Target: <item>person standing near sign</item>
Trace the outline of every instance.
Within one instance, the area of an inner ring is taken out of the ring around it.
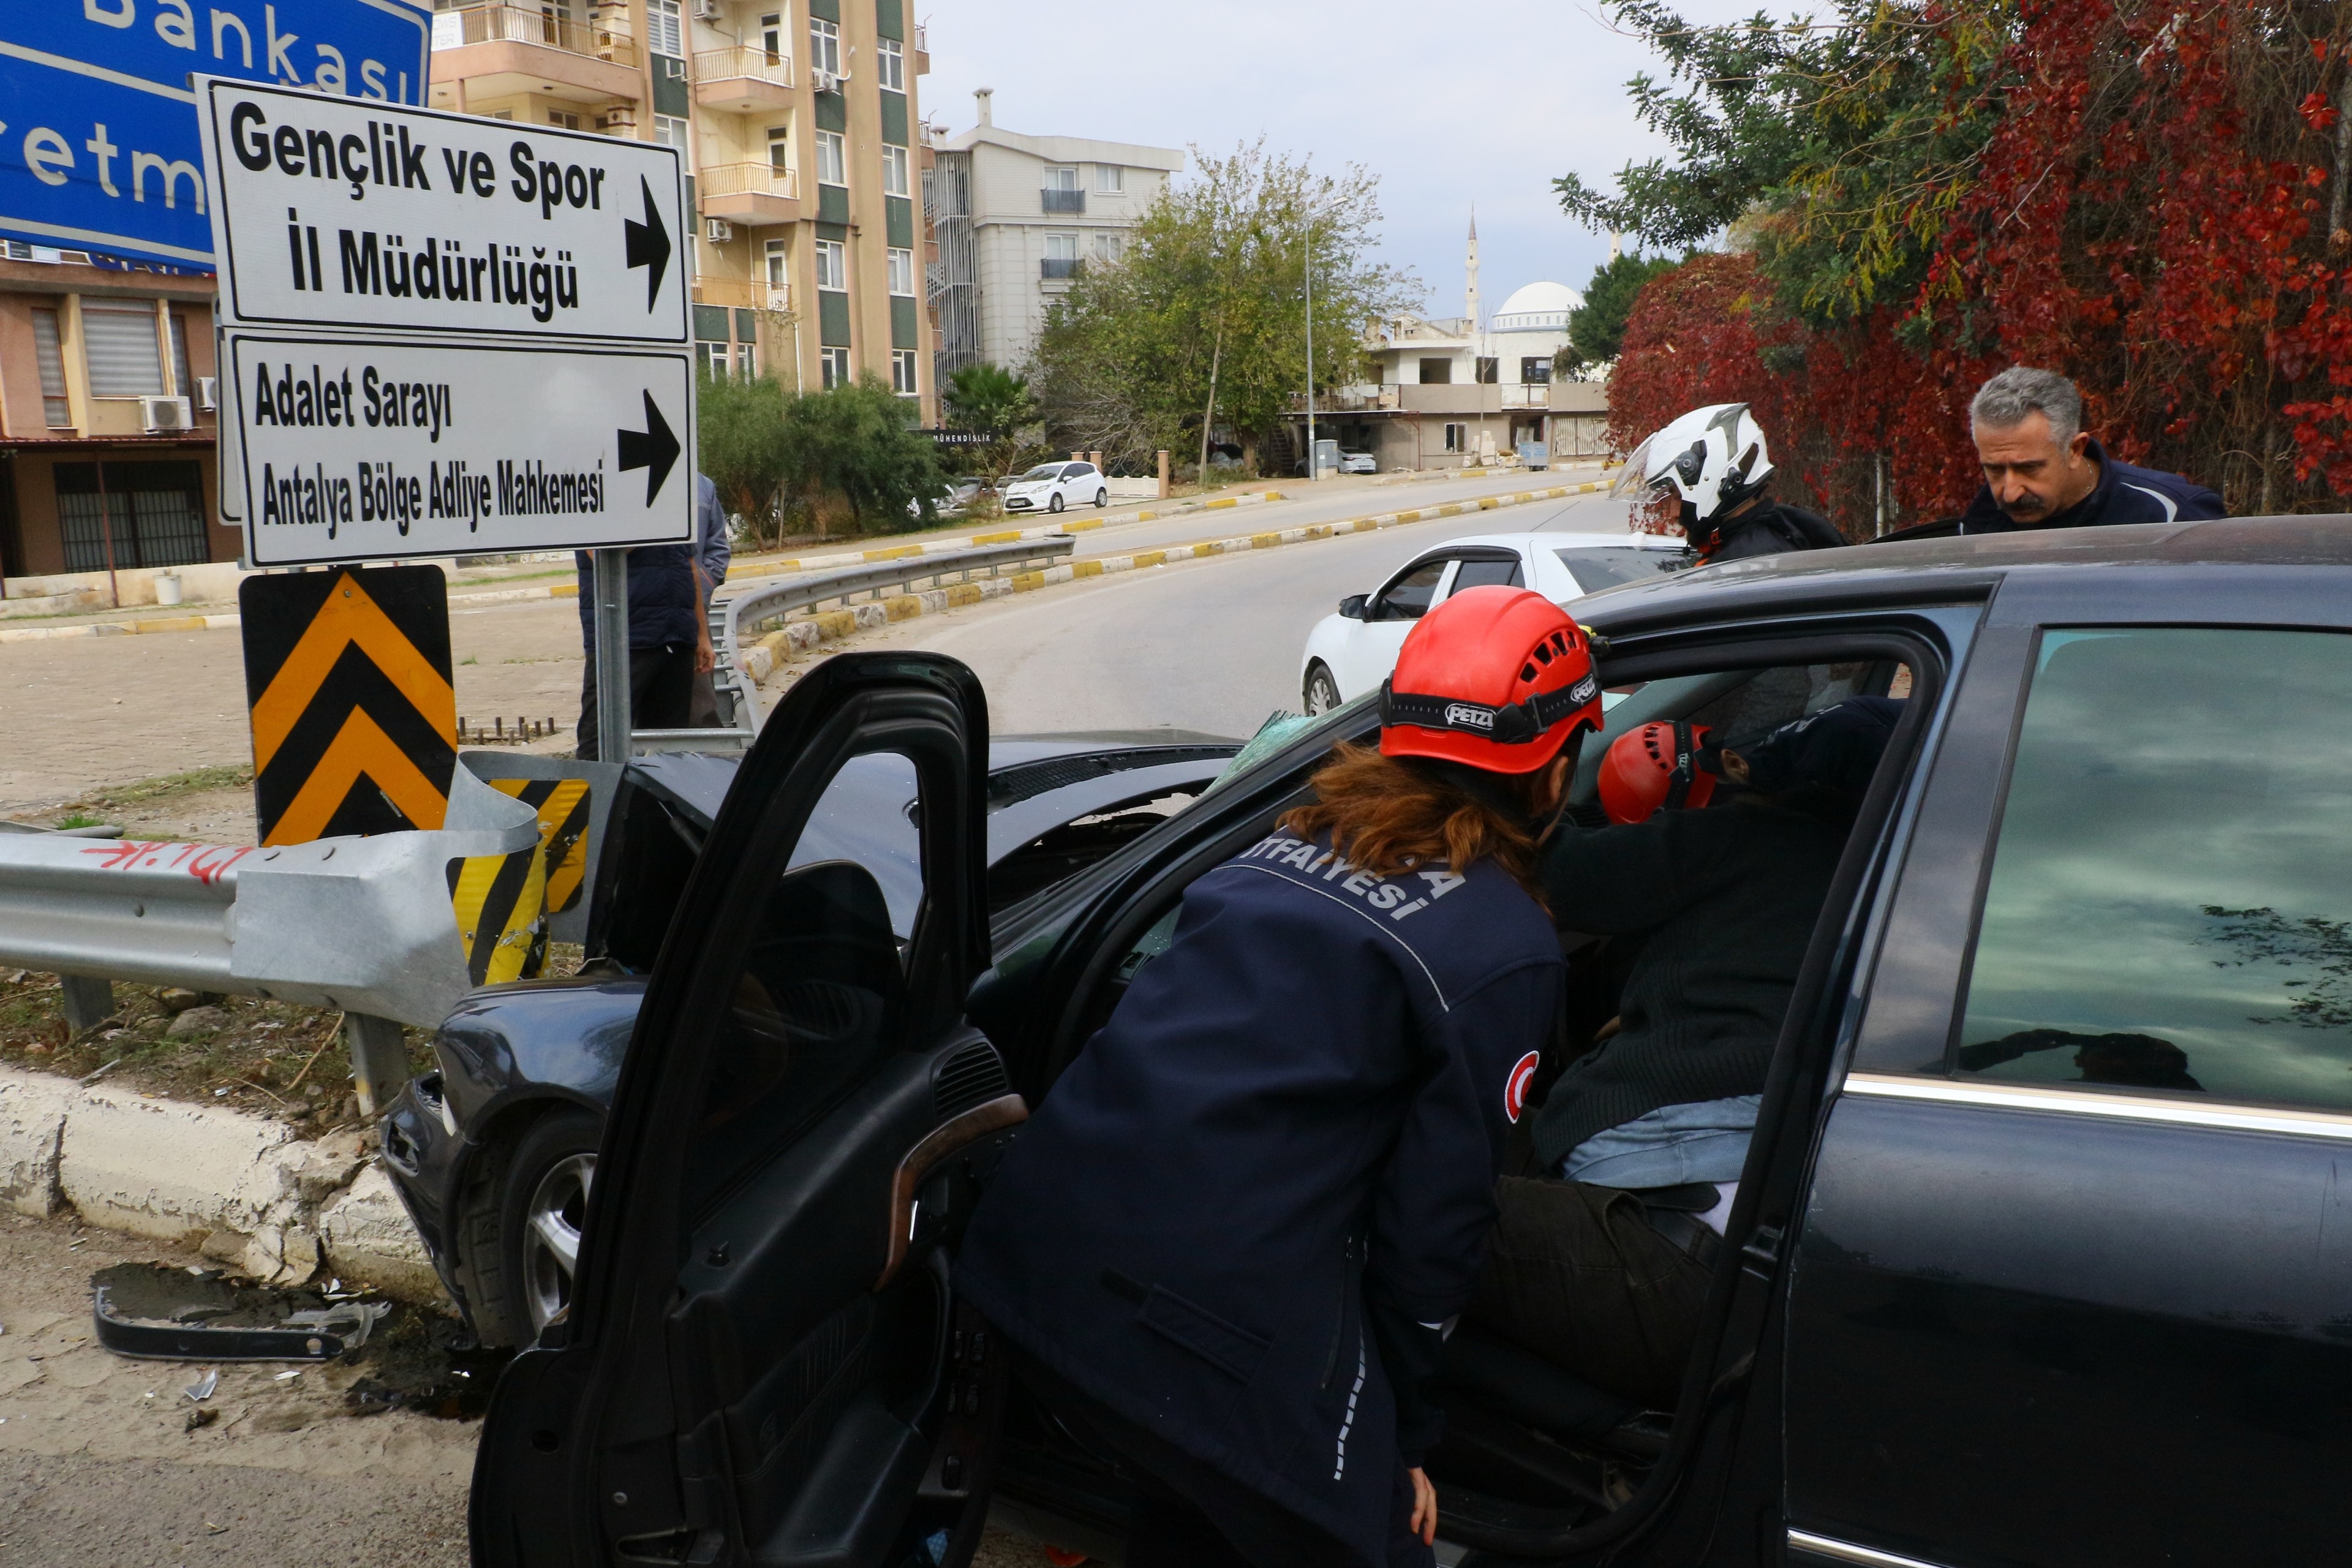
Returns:
[[[726,579],[732,558],[729,519],[721,506],[715,484],[707,475],[696,474],[697,564],[701,579],[699,585],[706,604]],[[723,727],[718,709],[711,666],[706,665],[692,685],[688,727],[713,728]]]
[[[709,594],[694,544],[642,545],[626,552],[632,726],[642,730],[677,729],[689,726],[695,682],[707,679],[716,662],[705,615]],[[575,755],[582,760],[600,759],[596,696],[598,655],[593,626],[594,601],[591,557],[583,552],[575,553],[584,651],[583,694]],[[625,744],[612,760],[626,760]]]

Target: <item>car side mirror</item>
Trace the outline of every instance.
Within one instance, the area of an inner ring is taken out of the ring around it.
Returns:
[[[1361,620],[1366,618],[1367,605],[1367,595],[1358,594],[1347,596],[1340,600],[1338,606],[1338,613],[1344,617]]]

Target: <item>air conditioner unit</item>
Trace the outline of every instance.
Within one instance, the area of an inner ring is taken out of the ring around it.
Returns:
[[[140,399],[143,428],[149,434],[193,429],[194,421],[190,400],[186,398],[162,396],[143,396]]]
[[[213,412],[217,411],[216,378],[210,376],[197,377],[194,401],[195,406],[199,411]]]
[[[811,71],[811,87],[814,91],[820,94],[837,93],[841,91],[845,76],[817,68]]]
[[[705,219],[704,237],[709,244],[721,245],[731,242],[734,237],[734,229],[730,222],[722,218],[709,217]]]
[[[721,0],[695,0],[693,14],[697,19],[709,22],[719,22],[725,19]]]

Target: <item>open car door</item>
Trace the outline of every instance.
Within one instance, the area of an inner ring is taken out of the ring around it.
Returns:
[[[983,898],[986,713],[977,679],[957,660],[916,652],[836,655],[793,687],[744,763],[689,881],[655,967],[618,1087],[593,1192],[572,1308],[503,1373],[480,1442],[470,1509],[473,1562],[487,1568],[610,1568],[616,1564],[740,1564],[750,1568],[888,1568],[966,1562],[983,1527],[1002,1380],[987,1331],[949,1292],[945,1253],[1011,1127],[1027,1115],[992,1046],[961,1020],[963,995],[990,960]],[[906,805],[875,829],[874,792]]]

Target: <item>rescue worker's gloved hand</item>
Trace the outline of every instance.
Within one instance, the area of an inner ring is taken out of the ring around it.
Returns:
[[[1810,786],[1857,797],[1866,790],[1905,707],[1902,700],[1876,697],[1854,698],[1776,729],[1753,744],[1725,749],[1713,769],[1736,778],[1727,760],[1736,757],[1745,769],[1743,783],[1761,795],[1781,795]],[[1699,765],[1708,766],[1713,758],[1702,752]]]

